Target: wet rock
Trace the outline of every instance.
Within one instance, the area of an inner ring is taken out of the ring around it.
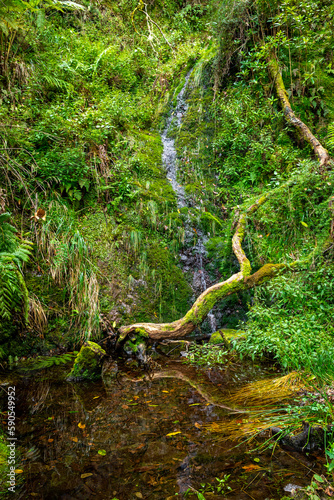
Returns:
[[[118,306],[118,309],[120,313],[129,315],[131,312],[131,307],[130,305],[123,302]]]
[[[302,488],[303,487],[290,483],[289,483],[282,489],[286,492],[292,493],[290,494],[293,495],[297,492],[297,490]]]
[[[72,369],[67,378],[67,381],[92,380],[97,378],[101,375],[102,363],[106,353],[99,345],[93,342],[87,341],[82,347],[76,358]]]
[[[273,438],[279,442],[281,446],[291,451],[304,452],[312,452],[324,449],[325,445],[325,432],[323,428],[319,426],[315,427],[311,427],[309,423],[303,421],[303,431],[296,435],[285,435],[282,429],[278,427],[271,427],[271,433]],[[327,429],[326,433],[328,438],[328,432],[333,432],[333,429]]]
[[[284,491],[288,491],[290,493],[290,497],[283,497],[282,500],[287,499],[292,497],[296,500],[311,500],[309,499],[318,500],[328,500],[334,496],[334,488],[332,483],[330,483],[324,475],[320,476],[315,475],[312,480],[310,485],[305,488],[301,488],[300,486],[289,484],[284,488]],[[290,489],[285,489],[288,487],[293,487]]]
[[[142,337],[138,336],[140,337],[129,339],[124,343],[123,349],[128,356],[135,356],[140,363],[141,364],[146,364],[149,358],[146,353],[146,344]]]

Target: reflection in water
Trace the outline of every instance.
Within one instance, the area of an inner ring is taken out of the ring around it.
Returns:
[[[235,490],[228,495],[231,500],[242,500],[251,497],[257,500],[266,498],[279,499],[287,482],[303,486],[308,480],[304,472],[313,467],[306,457],[298,456],[300,463],[278,448],[272,457],[270,452],[259,455],[249,455],[245,446],[234,448],[234,443],[218,443],[203,429],[208,423],[230,421],[229,412],[223,407],[230,391],[252,379],[261,378],[266,375],[260,369],[244,366],[239,372],[218,369],[207,372],[185,365],[177,360],[158,361],[162,365],[149,375],[135,371],[125,364],[118,372],[115,361],[104,374],[103,380],[89,384],[70,384],[64,381],[68,369],[57,368],[20,378],[16,383],[18,397],[17,420],[17,435],[20,446],[20,468],[24,470],[22,487],[18,498],[61,499],[133,500],[140,498],[156,500],[172,498],[190,487],[199,488],[201,483],[215,482],[215,478],[230,474],[230,486]],[[253,462],[254,457],[259,458],[260,462]],[[322,472],[319,465],[315,472]]]

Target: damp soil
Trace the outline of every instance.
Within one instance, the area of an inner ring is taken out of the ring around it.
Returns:
[[[183,498],[189,488],[203,491],[203,483],[207,490],[228,475],[227,485],[232,488],[223,495],[208,491],[203,494],[205,499],[258,500],[280,499],[284,494],[284,487],[289,484],[304,486],[309,483],[313,473],[323,473],[321,457],[303,455],[278,448],[259,453],[254,442],[249,445],[222,440],[205,429],[206,424],[228,422],[231,417],[230,411],[216,405],[227,403],[229,392],[251,381],[278,374],[259,366],[243,364],[233,365],[226,369],[193,367],[185,364],[184,359],[177,354],[174,359],[161,356],[157,358],[153,367],[147,374],[135,366],[136,362],[119,360],[109,363],[102,379],[92,383],[67,383],[65,378],[70,369],[69,365],[31,372],[14,371],[1,377],[3,389],[9,383],[16,386],[16,432],[19,454],[17,467],[23,471],[19,476],[19,486],[15,495],[19,499],[37,498],[41,500],[63,499],[129,500],[144,499],[161,500]],[[6,402],[4,389],[1,393],[3,409]],[[185,498],[198,498],[194,492]]]

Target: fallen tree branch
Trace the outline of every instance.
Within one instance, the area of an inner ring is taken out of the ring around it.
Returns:
[[[214,386],[210,380],[207,380],[205,376],[201,375],[194,369],[184,365],[181,366],[177,363],[170,362],[168,367],[163,369],[159,369],[149,374],[145,374],[135,379],[124,372],[120,372],[121,380],[137,383],[150,382],[154,380],[166,378],[176,378],[188,384],[195,389],[202,398],[208,403],[229,411],[231,413],[246,413],[247,410],[237,408],[225,405],[224,403],[226,396],[219,388]]]
[[[224,281],[216,284],[205,290],[197,299],[193,305],[183,318],[170,323],[138,323],[121,327],[119,330],[119,337],[118,342],[122,342],[130,333],[137,333],[155,340],[183,338],[188,335],[198,326],[204,321],[208,314],[217,302],[228,296],[240,291],[244,291],[271,279],[280,271],[285,271],[297,265],[298,261],[289,264],[285,263],[273,264],[275,263],[268,263],[263,266],[255,273],[251,274],[251,265],[242,247],[246,224],[248,217],[256,211],[260,206],[264,204],[273,193],[290,185],[292,181],[288,181],[287,183],[272,191],[262,196],[242,214],[239,217],[234,235],[232,239],[232,248],[240,266],[240,271]]]

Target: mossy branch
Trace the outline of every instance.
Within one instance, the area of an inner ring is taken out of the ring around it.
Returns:
[[[269,72],[275,84],[276,90],[278,96],[285,116],[288,122],[292,124],[297,129],[304,140],[310,144],[319,160],[320,166],[326,166],[330,160],[329,152],[322,146],[320,142],[312,133],[305,123],[300,120],[295,114],[292,109],[285,87],[278,62],[274,54],[271,54],[268,59],[268,66]]]
[[[246,290],[273,278],[280,271],[287,270],[298,263],[288,264],[278,264],[268,263],[263,266],[253,274],[251,274],[251,265],[242,247],[247,219],[251,215],[262,205],[266,202],[271,195],[278,190],[276,189],[259,198],[254,204],[249,207],[239,216],[234,235],[232,239],[232,248],[234,253],[238,260],[240,267],[240,271],[224,281],[216,284],[210,287],[201,294],[184,317],[176,321],[169,323],[140,323],[124,326],[119,329],[119,342],[123,341],[129,333],[145,333],[149,338],[157,340],[176,338],[182,338],[189,334],[204,321],[211,309],[222,299],[237,292]],[[290,181],[279,188],[278,189],[284,189],[292,182]]]

